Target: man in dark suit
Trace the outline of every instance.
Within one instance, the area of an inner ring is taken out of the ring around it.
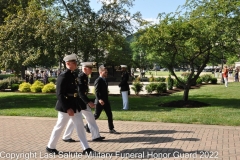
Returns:
[[[108,118],[108,121],[109,133],[116,134],[121,134],[115,130],[114,127],[113,122],[113,118],[111,108],[108,97],[108,84],[106,80],[108,72],[106,68],[103,65],[99,67],[99,72],[100,76],[96,79],[94,83],[95,89],[95,95],[96,97],[95,102],[96,106],[95,111],[94,117],[95,115],[95,119],[98,119],[102,111],[103,110],[104,110]]]
[[[121,94],[122,94],[123,104],[123,110],[127,110],[129,109],[129,105],[128,96],[130,92],[129,83],[128,85],[129,75],[126,68],[128,67],[125,65],[121,65],[122,74],[121,77],[121,81],[119,85]]]
[[[101,137],[100,135],[98,126],[97,126],[95,118],[91,110],[91,108],[95,108],[95,104],[92,102],[90,100],[87,96],[88,92],[88,77],[92,72],[93,62],[83,62],[82,65],[83,72],[79,74],[78,79],[78,89],[80,104],[81,110],[82,108],[82,113],[86,120],[88,124],[85,127],[85,129],[90,133],[91,131],[92,137],[92,141],[101,141],[106,138],[105,137]],[[72,139],[71,136],[74,129],[74,126],[71,120],[70,120],[67,126],[63,136],[63,141],[68,142],[73,142],[76,141]]]
[[[56,124],[54,128],[53,129],[50,139],[46,148],[46,151],[52,154],[59,154],[59,152],[56,148],[57,142],[61,135],[61,133],[66,125],[70,119],[72,120],[75,127],[76,127],[78,136],[80,140],[80,143],[83,149],[83,154],[89,154],[93,152],[93,151],[89,146],[87,141],[86,134],[84,130],[84,126],[82,118],[81,109],[79,105],[79,101],[77,93],[77,80],[74,74],[74,71],[77,67],[77,61],[76,63],[77,58],[75,54],[70,54],[72,55],[68,55],[62,60],[64,60],[66,64],[67,70],[58,76],[56,90],[57,88],[57,103],[55,108],[58,112],[58,119]]]

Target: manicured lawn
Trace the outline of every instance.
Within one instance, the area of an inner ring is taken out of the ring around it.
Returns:
[[[168,96],[130,96],[130,111],[122,111],[122,101],[121,96],[110,96],[110,101],[113,112],[113,116],[115,120],[130,121],[150,121],[182,123],[205,124],[225,125],[234,126],[240,126],[240,108],[239,104],[240,100],[240,83],[233,83],[235,82],[229,84],[228,89],[222,85],[204,85],[199,89],[191,89],[189,95],[189,99],[204,102],[210,104],[210,106],[198,108],[186,108],[166,107],[159,107],[158,104],[175,100],[181,100],[184,92],[178,92]],[[55,94],[36,94],[30,93],[8,92],[0,92],[0,115],[4,116],[26,116],[49,117],[56,117],[57,113],[54,108],[56,102],[56,98]],[[107,119],[104,111],[99,119]],[[90,97],[95,98],[92,94]]]

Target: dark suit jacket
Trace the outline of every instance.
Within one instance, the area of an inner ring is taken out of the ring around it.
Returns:
[[[99,77],[95,80],[94,84],[95,88],[95,94],[96,98],[95,100],[95,104],[98,104],[100,99],[104,101],[104,103],[109,103],[108,96],[108,85],[107,83],[103,78]]]
[[[88,76],[83,72],[79,74],[78,79],[78,91],[80,99],[80,105],[81,109],[86,109],[86,105],[90,102],[90,100],[87,96],[89,88],[88,85]]]
[[[69,96],[69,94],[72,94],[77,93],[77,83],[75,75],[74,75],[75,73],[70,70],[66,70],[66,71],[59,75],[57,79],[57,84],[56,88],[57,92],[57,99],[58,99],[56,104],[55,109],[59,111],[64,112],[66,113],[68,109],[72,108],[74,111],[75,113],[77,109],[79,111],[82,109],[80,109],[78,101],[79,101],[77,97]]]
[[[130,90],[128,82],[129,78],[129,74],[127,72],[123,72],[122,74],[122,78],[120,84],[119,83],[120,91],[129,91]]]

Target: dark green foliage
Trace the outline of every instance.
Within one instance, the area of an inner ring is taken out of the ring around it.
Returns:
[[[151,83],[147,85],[146,86],[145,88],[148,94],[149,92],[150,94],[155,91],[156,91],[157,85],[157,83]]]
[[[175,78],[174,83],[174,84],[177,88],[184,89],[184,87],[179,83],[181,82],[178,82]],[[182,78],[178,77],[180,78],[178,79],[184,83],[186,80]]]
[[[12,84],[11,87],[11,91],[17,91],[19,87],[19,84]]]
[[[164,77],[157,77],[156,79],[155,77],[155,82],[165,82],[166,80],[166,78]]]
[[[196,79],[196,84],[202,84],[202,78],[200,77],[198,77],[197,81]]]
[[[167,87],[166,83],[158,83],[156,88],[156,92],[159,94],[161,93],[165,93],[167,89]]]
[[[133,81],[133,86],[130,88],[133,89],[136,95],[140,94],[138,93],[142,91],[143,91],[143,84],[137,81],[135,81],[134,83]]]
[[[211,84],[217,84],[217,78],[211,78],[210,82],[211,80]]]
[[[6,78],[14,76],[13,74],[0,74],[0,80],[6,79]]]
[[[48,78],[48,82],[52,82],[52,83],[56,84],[56,80],[58,79],[54,78]]]
[[[9,84],[8,80],[6,79],[2,80],[0,80],[0,90],[7,89]]]
[[[211,81],[212,77],[212,75],[210,74],[206,74],[201,76],[203,82],[208,83]]]
[[[172,90],[173,89],[173,85],[174,81],[171,77],[171,76],[170,74],[166,80],[167,84],[167,86],[168,90]]]

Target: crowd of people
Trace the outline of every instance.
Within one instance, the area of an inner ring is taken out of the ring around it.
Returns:
[[[48,71],[50,70],[38,71],[37,69],[37,71],[33,73],[34,72],[26,73],[25,77],[25,81],[28,83],[33,84],[34,82],[34,81],[38,80],[42,80],[44,84],[47,84],[48,82],[48,78],[51,77],[55,78],[59,76],[61,73],[61,71],[60,70],[56,71]]]

